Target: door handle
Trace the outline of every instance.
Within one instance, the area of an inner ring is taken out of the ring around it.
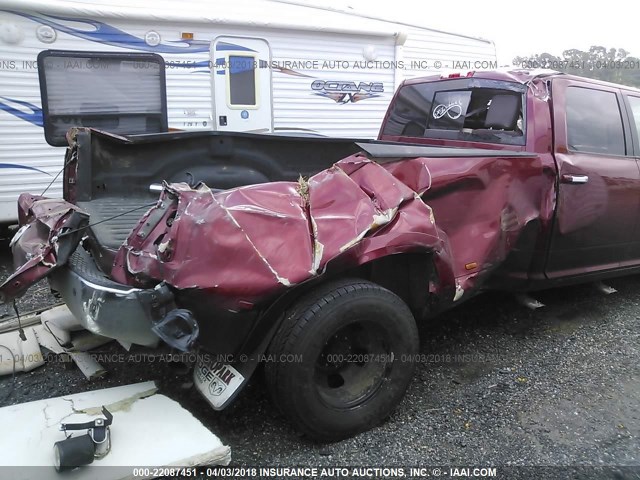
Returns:
[[[561,182],[563,183],[576,184],[586,184],[590,178],[586,175],[579,175],[563,174],[561,177]]]

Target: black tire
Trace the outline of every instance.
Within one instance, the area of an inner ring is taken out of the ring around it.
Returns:
[[[401,401],[412,378],[414,364],[410,359],[419,349],[419,338],[415,321],[407,305],[398,297],[387,289],[365,280],[351,279],[326,284],[300,298],[284,315],[283,321],[269,348],[265,374],[268,387],[275,403],[297,428],[313,439],[323,441],[336,441],[371,428],[385,419]]]

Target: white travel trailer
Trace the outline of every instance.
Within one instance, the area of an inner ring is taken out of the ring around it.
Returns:
[[[165,63],[168,128],[203,129],[268,132],[283,130],[311,130],[323,135],[349,137],[375,137],[389,101],[402,79],[450,69],[475,70],[496,68],[495,45],[490,41],[382,20],[363,14],[335,10],[283,0],[155,1],[104,0],[98,4],[64,0],[2,0],[0,7],[0,224],[15,221],[17,196],[25,190],[38,195],[53,181],[46,195],[61,196],[59,172],[63,162],[62,150],[46,144],[43,132],[43,116],[36,58],[42,50],[55,50],[152,53],[161,55]]]

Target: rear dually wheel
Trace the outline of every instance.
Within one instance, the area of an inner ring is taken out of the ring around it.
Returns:
[[[398,297],[387,289],[365,280],[351,279],[328,283],[301,297],[284,315],[284,319],[269,348],[269,357],[282,360],[268,363],[265,370],[268,386],[274,401],[295,426],[313,439],[324,441],[335,441],[371,428],[386,418],[400,402],[412,378],[413,364],[410,360],[418,350],[419,340],[415,321],[407,305]]]

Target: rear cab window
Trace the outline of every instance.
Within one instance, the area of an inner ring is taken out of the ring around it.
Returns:
[[[454,140],[512,145],[525,145],[526,133],[526,86],[519,83],[475,78],[462,78],[405,85],[399,90],[383,129],[382,136],[389,136]]]

